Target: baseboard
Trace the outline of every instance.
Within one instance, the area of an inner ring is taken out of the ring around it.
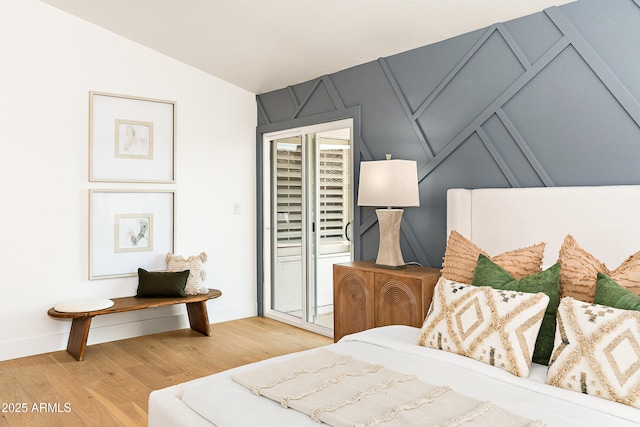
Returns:
[[[185,306],[177,305],[166,307],[159,307],[136,311],[98,316],[93,319],[88,339],[88,345],[96,344],[181,329],[190,328]],[[44,335],[29,337],[17,340],[3,342],[0,346],[0,361],[13,359],[62,350],[66,349],[71,324],[68,320],[68,327],[63,331]],[[211,324],[255,316],[257,312],[257,304],[246,304],[234,306],[215,307],[208,303],[208,313]]]

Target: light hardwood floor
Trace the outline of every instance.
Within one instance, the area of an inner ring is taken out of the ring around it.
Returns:
[[[332,343],[332,339],[265,318],[254,317],[212,325],[212,337],[205,337],[189,329],[88,346],[85,361],[79,362],[65,351],[56,352],[0,362],[0,426],[147,426],[148,395],[151,391],[249,363],[280,355],[317,347]]]

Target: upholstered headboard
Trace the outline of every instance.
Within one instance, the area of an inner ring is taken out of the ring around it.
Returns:
[[[490,189],[450,189],[447,194],[447,235],[454,229],[492,255],[542,242],[547,242],[543,264],[549,266],[556,262],[561,244],[567,234],[572,234],[583,248],[605,263],[610,268],[615,268],[628,256],[640,250],[640,185],[623,186],[569,187]]]

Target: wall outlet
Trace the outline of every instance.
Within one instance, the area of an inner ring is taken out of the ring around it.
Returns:
[[[240,215],[241,213],[241,207],[240,203],[235,202],[234,205],[234,214],[236,215]]]

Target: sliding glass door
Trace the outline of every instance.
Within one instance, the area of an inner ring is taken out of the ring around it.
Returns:
[[[265,179],[265,240],[265,277],[264,301],[265,315],[331,336],[333,332],[333,300],[332,267],[334,263],[351,261],[351,245],[348,234],[352,212],[351,189],[351,119],[335,122],[265,135],[265,164],[269,179]]]

